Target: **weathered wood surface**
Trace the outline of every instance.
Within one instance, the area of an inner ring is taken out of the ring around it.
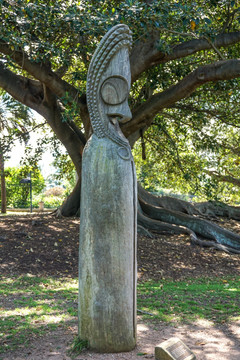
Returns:
[[[81,203],[79,260],[79,337],[84,340],[88,340],[90,347],[100,352],[119,352],[132,350],[136,344],[136,258],[137,188],[134,164],[129,143],[120,130],[119,123],[128,121],[132,116],[127,102],[131,79],[128,49],[130,41],[129,29],[125,26],[121,25],[116,27],[105,36],[93,58],[89,68],[87,97],[93,132],[84,150],[83,157]]]
[[[91,348],[101,351],[127,351],[135,347],[136,329],[136,307],[135,302],[136,276],[135,245],[133,229],[136,230],[134,217],[136,196],[134,179],[132,162],[121,159],[117,154],[118,146],[107,139],[98,139],[93,135],[85,152],[85,158],[83,170],[83,187],[87,190],[82,193],[82,203],[85,207],[81,209],[80,253],[79,270],[80,277],[79,290],[80,337],[89,340]]]

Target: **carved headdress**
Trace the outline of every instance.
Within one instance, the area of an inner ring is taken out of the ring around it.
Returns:
[[[123,85],[125,78],[120,76],[111,76],[111,78],[117,79],[115,85],[113,80],[112,83],[106,84],[106,81],[103,76],[112,58],[123,48],[130,50],[132,43],[132,38],[128,26],[121,24],[113,27],[102,39],[94,54],[89,67],[87,81],[87,102],[92,126],[94,134],[99,138],[107,137],[118,144],[125,147],[128,143],[127,139],[120,135],[112,128],[107,125],[103,115],[100,110],[99,102],[104,101],[104,96],[99,100],[100,93],[103,87],[103,83],[106,85],[105,88],[111,98],[111,87],[118,92],[118,79]],[[107,103],[111,105],[111,101]],[[130,91],[127,88],[127,93]],[[127,100],[126,97],[122,100]],[[127,59],[128,63],[129,59]]]

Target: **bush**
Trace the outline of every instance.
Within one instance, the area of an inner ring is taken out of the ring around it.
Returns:
[[[37,195],[41,193],[45,186],[44,179],[39,169],[35,168],[34,169],[28,166],[24,166],[20,167],[10,167],[5,170],[6,178],[7,203],[7,206],[18,208],[25,208],[30,206],[30,183],[19,183],[23,179],[28,178],[30,171],[31,171],[32,190],[32,194],[33,198]]]
[[[44,196],[46,196],[47,197],[52,195],[53,196],[59,196],[63,195],[64,191],[66,191],[62,188],[63,187],[57,186],[54,187],[49,189],[45,191]]]
[[[44,205],[44,208],[51,209],[57,208],[61,205],[65,198],[65,196],[64,195],[60,196],[52,196],[54,195],[47,196],[43,195],[39,195],[33,198],[33,207],[35,208],[39,208],[39,202],[42,201],[43,201]]]

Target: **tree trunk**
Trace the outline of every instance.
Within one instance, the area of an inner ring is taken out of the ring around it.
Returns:
[[[0,149],[0,165],[1,183],[1,213],[5,214],[6,212],[6,206],[7,208],[6,200],[7,202],[6,195],[6,188],[5,177],[4,164],[4,160],[2,151]]]
[[[75,216],[79,216],[80,214],[80,207],[81,187],[81,177],[79,177],[77,182],[72,192],[57,211],[57,216],[61,217],[62,216],[66,217]]]

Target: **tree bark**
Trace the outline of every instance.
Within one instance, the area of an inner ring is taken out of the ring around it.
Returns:
[[[5,173],[4,168],[4,161],[3,154],[0,148],[0,165],[1,183],[1,213],[5,214],[6,212],[7,206],[6,201],[7,203],[6,192]]]
[[[198,217],[185,214],[181,212],[167,209],[147,203],[140,196],[138,197],[141,208],[146,215],[152,219],[162,221],[168,223],[186,227],[187,228],[206,239],[210,239],[213,240],[229,249],[229,251],[234,250],[240,251],[240,235],[236,234],[217,225],[207,220]],[[144,226],[144,222],[140,225]]]
[[[158,43],[161,36],[161,32],[156,32],[150,37],[148,41],[142,41],[137,42],[132,51],[130,59],[131,63],[132,82],[134,82],[142,73],[148,69],[161,63],[165,63],[169,61],[189,56],[203,50],[208,50],[212,48],[212,46],[207,39],[199,38],[201,39],[195,39],[184,41],[180,45],[173,44],[175,45],[170,46],[170,51],[167,53],[158,50]],[[213,44],[216,48],[227,47],[235,44],[239,42],[240,38],[240,31],[236,32],[219,34],[214,38]]]
[[[230,206],[221,202],[209,201],[207,202],[195,203],[194,205],[203,215],[211,217],[225,217],[229,219],[233,219],[239,221],[240,219],[240,207],[238,206]]]
[[[62,217],[60,216],[66,217],[75,216],[79,216],[80,214],[80,204],[81,184],[81,178],[80,176],[73,190],[66,200],[64,202],[61,207],[57,210],[57,216]]]

